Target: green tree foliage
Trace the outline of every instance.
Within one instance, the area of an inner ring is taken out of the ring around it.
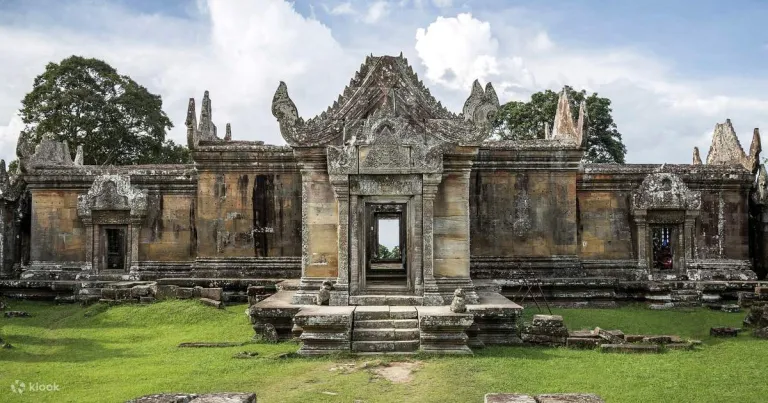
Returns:
[[[611,101],[607,98],[599,97],[597,93],[587,94],[586,90],[576,91],[569,86],[564,87],[569,96],[573,117],[578,116],[579,105],[582,100],[586,100],[587,113],[586,127],[587,141],[587,150],[584,157],[585,162],[602,163],[625,163],[626,148],[622,141],[622,137],[612,117]],[[496,134],[502,139],[511,140],[518,140],[544,138],[545,124],[552,126],[557,108],[559,93],[549,90],[534,93],[529,102],[512,101],[503,105],[496,116],[495,125]]]
[[[99,165],[112,164],[116,165],[162,163],[185,163],[191,161],[188,148],[166,139],[166,132],[173,127],[172,122],[162,110],[161,96],[153,94],[127,76],[119,74],[111,65],[97,59],[72,56],[57,63],[49,63],[43,73],[35,78],[32,91],[24,97],[20,113],[25,127],[20,136],[26,136],[32,146],[38,144],[44,134],[50,132],[59,141],[67,140],[72,153],[82,144],[84,152],[84,163]]]
[[[378,252],[377,259],[383,260],[394,259],[400,259],[400,250],[399,246],[394,246],[391,250],[384,245],[378,244]]]

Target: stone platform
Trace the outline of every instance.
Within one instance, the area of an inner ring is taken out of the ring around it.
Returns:
[[[467,305],[467,313],[452,312],[449,306],[394,305],[342,306],[290,305],[296,291],[284,289],[264,300],[251,305],[248,312],[255,332],[265,340],[274,341],[288,340],[296,337],[303,342],[298,354],[313,355],[341,352],[362,353],[414,353],[418,351],[443,354],[472,354],[471,348],[481,348],[486,345],[500,345],[521,344],[517,332],[518,321],[523,308],[497,293],[480,292],[478,303]]]

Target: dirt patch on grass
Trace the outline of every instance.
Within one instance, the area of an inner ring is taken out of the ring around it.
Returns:
[[[369,370],[374,374],[380,377],[388,380],[393,383],[410,383],[413,379],[413,372],[421,366],[421,362],[394,362],[372,368]]]
[[[373,361],[367,361],[360,363],[353,362],[343,363],[338,363],[329,369],[330,372],[335,372],[346,375],[362,370],[366,370],[371,374],[373,379],[385,379],[393,383],[409,383],[413,378],[413,372],[421,367],[422,361],[411,361],[383,362],[379,360]]]

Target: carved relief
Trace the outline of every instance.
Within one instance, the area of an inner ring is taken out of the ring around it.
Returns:
[[[426,132],[441,140],[461,145],[478,145],[490,135],[493,116],[499,108],[498,98],[490,82],[484,90],[476,80],[472,91],[464,106],[462,113],[458,115],[448,111],[433,97],[402,56],[368,57],[355,76],[336,101],[324,112],[314,118],[305,121],[299,114],[296,105],[290,97],[285,82],[280,83],[273,97],[272,112],[280,126],[281,133],[289,145],[306,147],[328,145],[342,136],[347,129],[350,121],[363,120],[375,109],[388,109],[398,116],[407,116],[409,122],[423,122],[422,132]],[[367,134],[377,134],[377,130]]]
[[[644,180],[636,191],[632,194],[632,205],[633,209],[643,209],[647,210],[656,209],[699,210],[701,205],[701,196],[700,192],[691,191],[676,174],[660,172],[647,175]]]
[[[522,236],[530,232],[531,226],[530,197],[524,188],[519,194],[516,201],[514,212],[514,219],[512,226],[514,234],[518,236]]]
[[[92,210],[129,211],[131,217],[142,217],[146,215],[147,211],[147,191],[138,189],[130,185],[130,177],[122,175],[101,175],[95,179],[87,194],[78,196],[77,212],[80,217],[92,217]]]

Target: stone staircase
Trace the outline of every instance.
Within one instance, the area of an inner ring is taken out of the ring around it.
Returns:
[[[352,351],[360,353],[414,353],[419,349],[420,341],[420,334],[417,308],[410,306],[362,306],[355,309],[352,336]]]

